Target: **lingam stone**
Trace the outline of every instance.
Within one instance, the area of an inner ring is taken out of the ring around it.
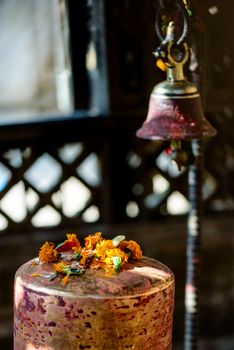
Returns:
[[[53,264],[49,263],[40,264],[37,259],[29,261],[18,269],[15,278],[14,303],[14,350],[78,350],[82,349],[103,350],[122,350],[126,349],[143,350],[170,350],[172,346],[172,331],[174,300],[174,275],[166,266],[155,260],[144,256],[140,261],[134,261],[127,263],[123,270],[117,273],[110,274],[102,270],[86,270],[81,276],[70,276],[67,284],[62,284],[62,277],[58,275],[55,279],[51,280],[50,276],[53,276]]]

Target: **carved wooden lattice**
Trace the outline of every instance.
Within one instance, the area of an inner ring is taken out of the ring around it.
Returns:
[[[1,174],[0,179],[1,183],[0,204],[0,226],[1,230],[13,229],[23,227],[27,229],[38,227],[53,227],[63,223],[63,225],[75,218],[85,222],[93,222],[98,220],[100,216],[98,208],[95,204],[95,200],[101,180],[98,156],[95,152],[95,144],[74,143],[67,145],[67,144],[48,149],[40,149],[33,147],[10,149],[1,154],[0,162]]]
[[[187,214],[189,207],[187,196],[187,169],[178,170],[177,165],[171,161],[165,152],[166,145],[162,143],[139,140],[133,135],[132,131],[125,131],[119,142],[118,129],[106,127],[103,136],[75,142],[55,143],[50,146],[40,143],[22,147],[3,149],[0,158],[0,229],[3,233],[9,231],[26,231],[31,232],[42,228],[57,227],[64,228],[87,223],[102,223],[138,219],[154,219],[167,215]],[[208,208],[215,208],[214,203],[222,192],[220,185],[211,172],[206,169],[204,173],[203,196]]]
[[[176,163],[165,153],[165,143],[134,141],[132,150],[129,153],[127,159],[129,166],[133,170],[134,176],[134,183],[132,189],[132,198],[129,204],[129,212],[131,217],[138,216],[152,219],[162,215],[176,215],[185,214],[189,211],[189,206],[187,190],[187,167],[183,167],[179,170]],[[205,206],[206,209],[214,209],[214,204],[216,200],[216,196],[219,187],[218,182],[212,174],[208,166],[204,171],[203,187],[202,189]]]

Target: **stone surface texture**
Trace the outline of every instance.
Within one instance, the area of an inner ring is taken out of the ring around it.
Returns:
[[[14,312],[14,350],[77,350],[81,349],[110,350],[122,350],[126,349],[143,350],[170,350],[172,346],[172,327],[174,303],[174,277],[171,271],[164,265],[152,259],[144,257],[138,262],[128,263],[125,270],[113,275],[108,274],[103,270],[88,270],[81,276],[71,276],[68,284],[64,286],[61,282],[61,276],[57,276],[55,280],[49,281],[44,277],[52,272],[52,264],[35,264],[35,260],[31,260],[19,268],[15,277]],[[32,274],[43,274],[33,278]]]

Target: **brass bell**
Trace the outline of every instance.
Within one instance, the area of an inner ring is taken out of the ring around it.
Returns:
[[[210,137],[215,135],[216,131],[206,119],[203,112],[200,95],[197,87],[185,78],[183,72],[183,67],[189,56],[189,50],[186,43],[182,44],[180,51],[174,42],[174,23],[170,21],[167,31],[166,37],[156,52],[156,57],[163,60],[166,67],[167,75],[167,79],[155,86],[151,94],[147,118],[140,129],[137,132],[137,136],[141,138],[155,140],[167,140],[199,139],[205,137]]]

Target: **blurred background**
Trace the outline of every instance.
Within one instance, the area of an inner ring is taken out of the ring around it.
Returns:
[[[179,172],[177,167],[165,154],[166,143],[144,141],[136,138],[135,133],[145,119],[151,90],[155,84],[165,78],[165,74],[156,69],[152,53],[158,44],[154,28],[155,15],[158,4],[156,0],[78,0],[0,0],[0,257],[0,350],[12,350],[12,310],[14,273],[21,264],[35,256],[44,240],[61,241],[67,232],[76,232],[82,235],[101,230],[108,238],[120,233],[141,243],[145,255],[151,256],[165,263],[174,271],[176,279],[176,303],[174,323],[174,349],[182,349],[183,332],[186,232],[186,215],[189,209],[186,166]],[[196,56],[187,68],[187,74],[199,85],[207,118],[218,131],[218,135],[205,143],[205,163],[203,187],[203,256],[201,290],[201,349],[211,350],[234,350],[234,235],[234,46],[233,32],[234,28],[234,2],[230,0],[195,0],[191,2],[193,9],[193,35],[191,40]]]

